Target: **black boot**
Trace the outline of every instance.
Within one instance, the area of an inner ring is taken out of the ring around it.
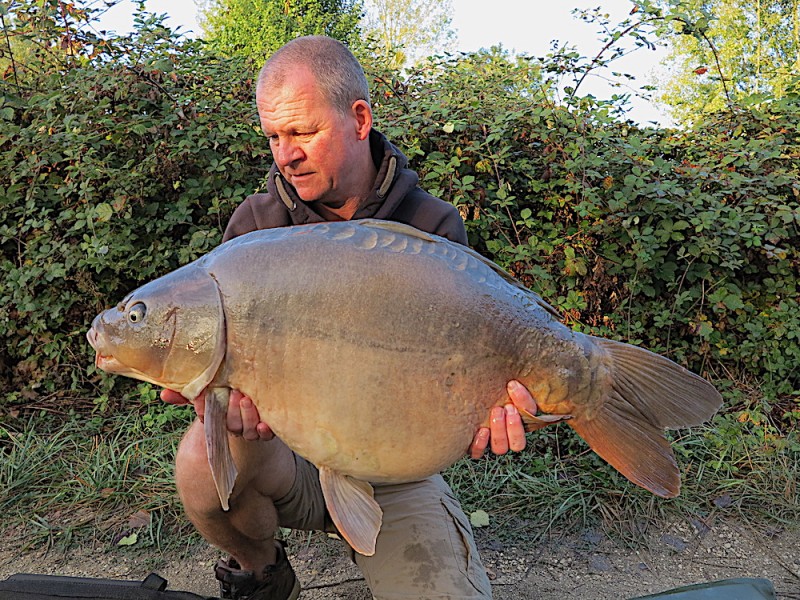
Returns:
[[[263,581],[257,580],[253,571],[240,570],[240,566],[233,558],[218,561],[215,567],[215,575],[220,583],[220,598],[236,600],[296,600],[300,594],[300,585],[289,562],[284,548],[285,543],[276,541],[277,555],[276,564],[265,566]]]

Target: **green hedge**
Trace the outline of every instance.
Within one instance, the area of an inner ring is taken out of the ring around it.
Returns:
[[[504,266],[564,312],[569,323],[583,330],[648,346],[730,388],[728,405],[752,412],[754,404],[777,424],[795,425],[799,417],[800,311],[797,285],[800,268],[800,177],[800,106],[797,95],[720,115],[688,131],[639,127],[621,118],[616,107],[584,97],[566,105],[555,102],[546,70],[526,58],[512,61],[497,51],[438,60],[403,79],[371,70],[378,126],[408,153],[426,189],[453,202],[466,218],[472,245]],[[23,81],[6,81],[0,105],[0,280],[0,358],[2,371],[0,405],[18,405],[50,395],[74,398],[104,395],[112,384],[90,366],[92,354],[83,336],[93,315],[135,286],[191,260],[215,246],[232,208],[259,186],[271,160],[258,127],[253,98],[253,77],[259,65],[214,56],[198,42],[180,42],[157,23],[140,23],[138,34],[52,68],[27,73]]]
[[[132,288],[200,256],[218,244],[228,216],[265,174],[271,160],[257,121],[253,100],[252,65],[211,55],[198,43],[180,43],[159,27],[144,27],[136,39],[121,41],[95,60],[76,61],[67,69],[44,72],[17,89],[7,85],[2,99],[0,145],[0,277],[4,281],[0,298],[0,361],[3,365],[2,391],[14,398],[70,391],[83,394],[92,389],[91,353],[83,337],[93,314],[116,302]]]

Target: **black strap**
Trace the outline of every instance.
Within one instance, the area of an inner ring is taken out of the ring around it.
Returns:
[[[0,582],[0,600],[216,600],[210,597],[201,596],[190,592],[167,590],[167,580],[152,572],[142,581],[133,581],[30,574],[15,574]]]
[[[165,591],[167,587],[167,580],[155,573],[150,573],[144,580],[141,585],[144,588],[159,591]]]

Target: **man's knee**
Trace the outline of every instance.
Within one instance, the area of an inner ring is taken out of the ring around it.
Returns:
[[[185,506],[192,511],[215,511],[220,509],[208,461],[203,426],[200,421],[196,420],[185,433],[178,447],[175,462],[175,469],[176,487]]]
[[[248,441],[238,437],[230,436],[228,440],[237,470],[236,484],[231,495],[231,501],[236,500],[242,494],[255,494],[273,498],[282,498],[293,486],[295,475],[295,461],[293,452],[277,438],[270,441]],[[190,502],[194,504],[205,501],[214,508],[212,500],[218,503],[214,483],[208,461],[204,427],[197,419],[189,428],[180,442],[176,456],[176,484],[184,503]]]
[[[176,456],[176,477],[179,483],[181,479],[189,479],[193,477],[196,472],[205,470],[209,471],[203,428],[199,420],[196,420],[189,428],[184,435],[179,444]]]

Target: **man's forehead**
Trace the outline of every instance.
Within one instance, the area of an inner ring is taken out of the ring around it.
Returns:
[[[283,123],[299,121],[322,120],[334,110],[317,94],[311,94],[301,91],[294,93],[290,90],[285,90],[289,93],[280,93],[266,96],[257,103],[259,115],[262,121],[273,121]]]
[[[260,87],[256,100],[259,110],[274,110],[287,103],[304,102],[321,108],[329,104],[327,100],[314,79],[298,76],[285,79],[281,85]]]
[[[299,64],[289,69],[281,69],[273,73],[268,73],[260,78],[257,85],[256,94],[257,100],[261,97],[269,98],[278,93],[284,92],[287,90],[307,90],[311,92],[319,93],[320,87],[314,74],[308,67],[302,64]]]

